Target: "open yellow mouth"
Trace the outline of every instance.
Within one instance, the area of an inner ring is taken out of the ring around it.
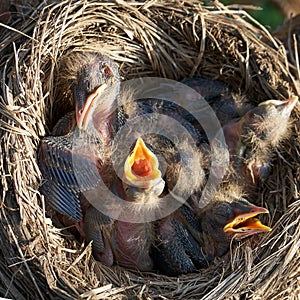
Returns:
[[[271,228],[267,226],[262,224],[259,219],[255,217],[260,214],[269,213],[267,209],[259,207],[255,207],[248,213],[244,213],[240,214],[224,226],[223,230],[227,233],[232,234],[233,234],[235,238],[241,238],[254,234],[262,232],[267,232],[271,231]]]
[[[143,188],[148,188],[152,186],[161,180],[161,173],[159,169],[159,163],[157,158],[155,154],[149,149],[147,147],[142,139],[143,138],[138,138],[138,139],[132,152],[127,158],[125,162],[124,168],[124,172],[125,178],[129,183],[135,186]]]

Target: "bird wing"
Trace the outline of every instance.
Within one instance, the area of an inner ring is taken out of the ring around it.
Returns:
[[[136,100],[136,108],[139,114],[146,115],[153,113],[161,114],[166,115],[174,119],[182,125],[190,134],[196,143],[200,143],[207,140],[203,132],[200,124],[198,124],[198,120],[193,116],[193,114],[188,111],[177,103],[166,100],[159,99],[153,98],[147,98],[145,99],[140,99]]]
[[[81,219],[82,215],[79,198],[81,192],[95,188],[100,180],[100,176],[98,172],[99,166],[99,161],[92,152],[84,152],[83,150],[89,149],[87,146],[87,138],[81,137],[86,142],[81,144],[81,148],[74,148],[74,139],[78,138],[72,133],[68,135],[56,137],[51,136],[43,139],[40,146],[39,153],[39,166],[45,181],[41,188],[41,192],[45,195],[48,203],[57,211],[77,221]]]
[[[160,270],[168,275],[175,275],[192,272],[198,268],[207,267],[208,263],[206,256],[202,253],[202,243],[203,245],[201,228],[196,216],[190,209],[185,206],[181,206],[177,211],[160,222],[158,224],[157,231],[158,243],[154,251],[155,260]]]
[[[87,210],[85,215],[83,224],[84,224],[85,237],[87,242],[93,241],[92,247],[95,258],[108,266],[112,265],[114,261],[113,253],[110,241],[114,224],[112,219],[102,213],[94,207],[90,206]]]

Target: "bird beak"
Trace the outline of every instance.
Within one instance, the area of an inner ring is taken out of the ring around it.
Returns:
[[[107,87],[107,83],[103,83],[98,87],[91,93],[90,93],[85,102],[84,106],[80,109],[78,106],[78,101],[76,101],[76,119],[78,128],[86,130],[88,124],[90,119],[91,119],[93,111],[93,107],[96,101],[103,93]]]
[[[298,101],[298,97],[296,96],[294,96],[286,100],[280,101],[282,100],[268,100],[261,103],[257,106],[269,105],[273,105],[284,115],[288,117],[289,117],[293,109]]]
[[[250,206],[248,212],[240,212],[235,218],[225,225],[223,229],[225,233],[228,233],[234,235],[234,238],[240,239],[257,233],[263,232],[267,232],[271,231],[271,228],[263,224],[255,217],[260,214],[265,214],[270,212],[266,209],[261,207],[255,206]]]
[[[158,169],[159,165],[158,159],[154,153],[149,149],[147,147],[141,137],[138,139],[132,152],[127,158],[125,162],[124,169],[124,175],[126,180],[132,185],[141,188],[149,188],[155,185],[162,180],[160,170]]]

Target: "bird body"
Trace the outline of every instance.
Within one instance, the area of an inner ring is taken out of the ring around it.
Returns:
[[[117,67],[109,58],[98,53],[73,53],[67,57],[64,67],[64,73],[71,81],[70,87],[72,91],[75,104],[75,113],[70,113],[63,117],[54,128],[53,134],[58,136],[49,136],[41,140],[39,151],[39,164],[44,180],[41,191],[46,197],[47,203],[58,212],[77,222],[81,220],[83,216],[80,201],[80,197],[81,193],[87,190],[95,188],[99,181],[99,173],[101,168],[105,168],[105,153],[108,149],[110,143],[109,134],[110,136],[109,127],[100,125],[109,123],[114,111],[114,95],[106,95],[101,108],[97,113],[100,121],[96,124],[96,129],[87,128],[93,115],[93,107],[94,103],[105,91],[109,87],[118,81]],[[74,66],[74,61],[80,62]]]
[[[244,115],[247,111],[253,107],[250,103],[246,101],[245,97],[234,93],[226,83],[217,80],[205,78],[197,77],[192,78],[186,78],[180,82],[192,88],[201,95],[204,99],[211,107],[215,113],[219,121],[222,126],[226,124],[235,118],[238,118]],[[188,95],[183,95],[183,97],[188,97]]]
[[[195,271],[200,268],[207,267],[208,263],[204,254],[201,248],[202,243],[200,223],[193,211],[184,205],[170,215],[156,223],[156,232],[157,238],[154,245],[154,259],[156,268],[161,272],[167,275],[175,276],[181,274],[190,273]]]
[[[116,220],[115,223],[116,228],[112,237],[112,242],[114,245],[116,259],[116,263],[120,265],[131,269],[135,268],[142,271],[151,271],[153,268],[153,262],[150,256],[150,252],[151,246],[154,240],[153,229],[153,224],[148,222],[142,223],[133,223]]]
[[[93,241],[93,252],[96,258],[106,264],[110,266],[113,262],[124,267],[146,271],[152,270],[153,262],[150,256],[150,249],[154,239],[153,226],[152,222],[144,222],[141,215],[141,222],[131,222],[130,213],[127,217],[128,221],[110,219],[95,208],[91,206],[85,216],[84,225],[87,241]],[[162,179],[158,161],[154,153],[149,150],[141,138],[138,138],[132,151],[128,156],[123,167],[123,178],[122,180],[116,176],[112,185],[112,188],[118,197],[132,204],[132,210],[134,210],[136,205],[150,204],[150,209],[158,205],[159,201],[159,197],[164,188],[164,180]],[[111,258],[113,254],[113,261]]]
[[[137,269],[143,271],[150,271],[153,267],[153,262],[150,256],[150,249],[154,239],[153,232],[153,225],[150,223],[131,223],[118,220],[114,220],[106,216],[97,209],[92,206],[90,206],[85,215],[84,222],[83,221],[84,227],[85,240],[92,243],[93,254],[96,259],[108,266],[115,264],[131,269]]]
[[[293,109],[298,101],[298,97],[292,97],[286,100],[268,100],[261,103],[256,107],[249,103],[245,98],[240,95],[235,94],[230,90],[229,86],[221,81],[203,78],[186,78],[181,82],[196,90],[205,99],[215,112],[222,126],[228,150],[230,154],[231,166],[229,173],[231,177],[236,174],[235,179],[241,183],[245,182],[249,186],[251,191],[259,180],[263,180],[267,178],[271,168],[271,154],[289,134],[290,116]]]
[[[92,144],[91,139],[89,144],[94,146],[94,153],[91,146],[90,151],[86,152],[85,144],[90,136],[76,136],[75,132],[72,132],[67,135],[56,137],[45,137],[40,145],[39,154],[40,169],[44,178],[44,182],[41,188],[41,192],[47,197],[47,203],[57,211],[62,214],[76,221],[80,221],[82,217],[82,213],[80,201],[80,196],[81,192],[91,189],[96,187],[99,181],[98,173],[91,172],[91,170],[98,170],[102,163],[101,158],[97,150],[98,146],[97,140]],[[80,139],[83,139],[83,146],[74,150],[73,144],[75,140],[81,145]],[[84,175],[89,173],[89,177]]]
[[[242,194],[242,189],[234,184],[225,187],[221,187],[212,200],[205,208],[200,209],[196,199],[192,197],[179,209],[171,215],[162,220],[158,221],[157,228],[157,232],[158,238],[155,244],[155,260],[157,268],[162,272],[168,275],[178,275],[184,273],[189,273],[208,266],[215,258],[224,255],[229,249],[232,239],[241,239],[257,233],[268,232],[271,228],[261,223],[256,217],[258,215],[268,213],[267,209],[253,205],[245,199]]]

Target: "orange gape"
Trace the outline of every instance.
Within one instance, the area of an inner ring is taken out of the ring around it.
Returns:
[[[127,180],[133,180],[135,184],[138,182],[146,182],[146,180],[151,180],[156,178],[160,178],[161,174],[158,168],[158,162],[155,154],[151,152],[143,142],[142,138],[138,138],[138,139],[132,152],[128,157],[125,164],[124,169]]]
[[[139,160],[135,160],[134,163],[131,168],[132,172],[136,175],[142,177],[148,176],[152,171],[152,169],[151,162],[147,159],[137,159]]]

